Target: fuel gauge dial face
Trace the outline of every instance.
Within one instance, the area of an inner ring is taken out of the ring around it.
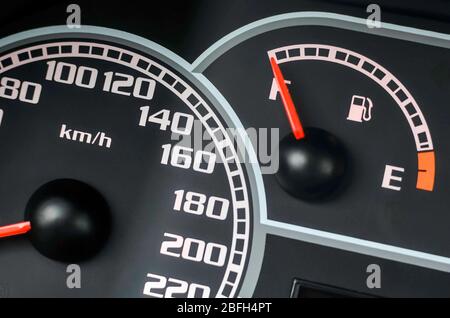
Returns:
[[[344,120],[348,121],[347,125],[364,132],[363,127],[372,121],[372,113],[384,107],[397,107],[403,115],[410,128],[410,135],[414,140],[417,152],[418,165],[416,170],[417,174],[416,190],[433,191],[435,178],[435,155],[430,130],[422,112],[414,98],[404,85],[391,73],[379,64],[362,55],[344,48],[320,44],[296,44],[277,48],[269,51],[268,56],[270,60],[278,65],[282,64],[287,68],[291,68],[292,77],[303,73],[301,66],[295,65],[303,62],[312,61],[336,64],[341,68],[343,73],[356,71],[379,86],[392,99],[390,103],[378,99],[376,108],[374,110],[374,99],[378,92],[366,93],[366,95],[350,94],[359,90],[367,92],[371,88],[361,87],[357,84],[349,86],[348,114]],[[381,187],[388,190],[401,191],[402,176],[406,170],[402,167],[386,164]],[[279,82],[275,76],[271,89],[269,99],[276,100],[278,94],[283,95]],[[313,183],[316,176],[312,176],[310,180],[299,180],[298,184],[290,184],[288,191],[295,192],[295,188],[301,188],[304,183]],[[280,157],[282,163],[286,162],[284,148],[280,148]],[[293,174],[292,169],[282,174]],[[311,158],[310,160],[320,161],[320,158]],[[321,91],[320,84],[315,91]],[[304,79],[299,79],[295,82],[302,82]],[[317,99],[316,103],[325,103]],[[296,95],[301,98],[301,92]],[[389,136],[381,133],[381,136]],[[342,69],[343,65],[347,70]]]
[[[264,19],[237,31],[217,43],[207,52],[216,59],[204,55],[196,64],[240,112],[241,119],[247,127],[269,128],[278,133],[279,147],[278,162],[272,162],[272,168],[278,164],[276,172],[263,174],[267,197],[267,219],[261,221],[267,226],[267,232],[291,238],[301,238],[310,242],[450,272],[450,256],[448,228],[450,221],[448,192],[450,177],[447,163],[450,153],[448,140],[449,114],[444,104],[450,99],[450,82],[440,75],[450,68],[450,42],[441,40],[445,35],[430,39],[417,30],[413,31],[391,26],[377,30],[370,30],[362,20],[357,22],[341,17],[298,13]]]

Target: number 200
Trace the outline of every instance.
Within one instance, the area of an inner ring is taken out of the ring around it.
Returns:
[[[184,259],[196,262],[203,262],[206,264],[221,267],[224,265],[227,253],[227,247],[223,245],[214,243],[207,243],[201,240],[190,238],[184,238],[179,235],[168,233],[164,233],[164,237],[170,239],[162,242],[160,252],[161,254]]]

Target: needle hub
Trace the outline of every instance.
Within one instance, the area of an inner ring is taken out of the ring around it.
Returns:
[[[297,141],[291,133],[281,140],[279,147],[279,156],[280,162],[279,169],[276,175],[278,181],[285,191],[298,198],[307,201],[315,201],[329,196],[340,186],[347,172],[347,156],[344,147],[336,137],[327,131],[317,128],[307,128],[305,138]]]
[[[101,194],[89,185],[75,180],[64,179],[51,182],[41,187],[31,198],[27,206],[27,212],[26,219],[30,221],[32,228],[30,232],[30,239],[35,248],[42,254],[52,259],[64,262],[79,262],[90,258],[101,250],[108,238],[111,227],[111,214],[107,203]]]

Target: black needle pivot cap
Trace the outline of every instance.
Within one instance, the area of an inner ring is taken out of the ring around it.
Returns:
[[[26,209],[26,218],[31,224],[30,238],[33,245],[40,253],[52,259],[63,262],[77,262],[87,260],[99,252],[104,245],[110,233],[111,225],[111,216],[109,206],[101,194],[94,188],[82,182],[69,179],[60,179],[46,184],[37,190],[30,199]]]
[[[292,134],[288,135],[281,140],[279,147],[279,158],[280,162],[279,169],[276,175],[278,181],[282,188],[290,194],[304,201],[315,201],[330,196],[342,182],[346,173],[347,167],[347,156],[344,147],[336,137],[327,131],[317,128],[307,128],[304,139],[296,140]]]

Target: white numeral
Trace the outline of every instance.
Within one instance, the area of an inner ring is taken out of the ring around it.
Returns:
[[[207,196],[203,194],[194,192],[187,192],[185,196],[185,190],[178,190],[174,192],[176,196],[175,200],[174,209],[176,211],[181,211],[192,214],[199,215],[203,215],[205,211],[205,204],[208,200],[206,207],[206,216],[213,219],[224,220],[227,218],[229,206],[229,200],[223,198],[211,196],[207,201]]]
[[[144,106],[140,108],[141,112],[140,118],[139,125],[145,127],[148,122],[156,124],[160,126],[160,130],[166,131],[168,126],[171,126],[171,132],[183,135],[188,135],[191,133],[194,121],[194,117],[191,115],[179,112],[174,113],[172,121],[170,119],[171,112],[166,109],[161,110],[149,116],[150,106]],[[180,124],[184,122],[183,126]]]
[[[18,99],[23,102],[34,104],[38,104],[42,90],[42,86],[39,84],[25,81],[23,82],[17,79],[7,77],[3,77],[0,82],[0,97],[9,99],[14,100]]]
[[[76,86],[91,89],[95,87],[97,79],[98,73],[96,69],[88,67],[83,66],[77,67],[79,66],[69,63],[60,62],[52,61],[47,62],[48,67],[47,69],[46,80],[70,85],[74,83]]]
[[[127,96],[131,96],[131,93],[134,97],[147,100],[151,100],[153,98],[156,86],[156,82],[153,80],[139,77],[135,80],[133,76],[126,74],[115,72],[104,72],[105,80],[103,87],[104,91]]]
[[[227,253],[227,247],[223,245],[215,243],[207,243],[204,241],[192,238],[184,238],[179,235],[168,233],[164,233],[164,237],[169,239],[161,243],[160,254],[167,255],[173,257],[180,258],[196,262],[203,262],[206,264],[221,267],[224,265]]]
[[[172,166],[186,169],[190,169],[192,165],[194,171],[210,174],[213,173],[215,167],[216,161],[216,155],[212,153],[204,151],[197,151],[194,156],[194,160],[192,160],[192,155],[194,151],[192,148],[184,147],[176,145],[172,147],[172,144],[166,144],[162,145],[163,151],[162,159],[160,164],[169,165],[169,161]]]
[[[148,273],[146,277],[150,280],[145,283],[143,293],[144,295],[153,297],[162,298],[172,298],[176,296],[181,297],[194,298],[208,298],[210,295],[210,288],[207,286],[193,283],[189,284],[188,282],[181,280],[173,278],[167,278],[163,276],[150,273]]]
[[[103,75],[105,75],[105,82],[103,88],[104,91],[122,95],[129,96],[131,95],[131,92],[126,91],[125,89],[131,87],[133,84],[134,80],[133,76],[121,73],[107,72]],[[114,76],[119,78],[121,79],[116,79],[113,81]]]

